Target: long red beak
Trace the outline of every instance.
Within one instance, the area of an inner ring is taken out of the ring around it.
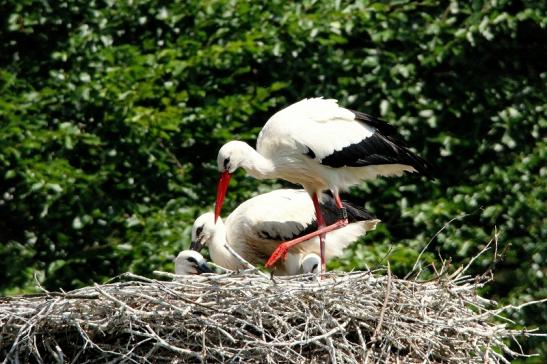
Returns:
[[[226,193],[231,177],[230,173],[228,171],[220,172],[220,175],[217,187],[217,194],[215,208],[214,220],[216,224],[216,222],[220,214]]]

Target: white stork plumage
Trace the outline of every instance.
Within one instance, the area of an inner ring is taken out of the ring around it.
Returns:
[[[290,248],[319,234],[321,242],[322,271],[325,271],[325,257],[324,234],[342,227],[348,224],[338,191],[344,190],[365,180],[381,176],[398,176],[406,172],[417,172],[429,176],[429,164],[405,146],[393,126],[383,121],[366,114],[340,107],[335,99],[311,98],[293,104],[273,115],[265,124],[258,137],[256,150],[242,141],[231,141],[224,145],[218,153],[217,162],[220,175],[217,191],[215,211],[217,218],[220,213],[231,174],[241,167],[250,175],[259,179],[281,178],[293,183],[302,185],[312,198],[319,223],[317,231],[282,244],[280,244],[265,266],[270,267],[280,258],[286,255]],[[326,227],[317,199],[318,193],[329,189],[333,194],[340,212],[340,219]]]
[[[242,203],[224,221],[215,218],[212,213],[206,213],[195,220],[192,230],[192,242],[191,249],[200,251],[203,246],[207,246],[213,262],[228,269],[234,270],[246,268],[225,247],[226,243],[243,258],[253,264],[264,264],[268,258],[282,242],[302,236],[317,229],[314,207],[305,190],[281,189],[256,196]],[[375,219],[371,214],[348,203],[342,202],[348,213],[348,225],[328,235],[329,244],[326,253],[326,259],[341,255],[347,246],[368,231],[374,229],[380,220]],[[293,248],[283,263],[278,264],[276,273],[280,275],[290,275],[314,272],[314,264],[320,251],[318,238],[313,238]],[[319,201],[327,222],[332,223],[337,220],[337,207],[333,197],[323,193]]]
[[[174,260],[175,266],[175,273],[179,275],[195,275],[205,273],[211,273],[212,271],[203,257],[199,252],[191,250],[182,250]]]

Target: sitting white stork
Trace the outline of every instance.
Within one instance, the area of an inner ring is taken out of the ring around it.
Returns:
[[[314,208],[305,190],[281,189],[256,196],[242,203],[230,214],[224,223],[220,218],[216,222],[213,213],[207,213],[199,217],[194,223],[192,231],[192,242],[191,249],[200,251],[203,246],[208,246],[211,258],[214,263],[232,270],[242,269],[246,267],[225,248],[225,243],[251,264],[264,264],[268,258],[282,242],[303,236],[317,229]],[[368,231],[373,230],[380,220],[374,218],[371,214],[348,203],[342,202],[347,211],[349,225],[328,235],[329,245],[326,252],[326,259],[341,255],[347,246]],[[313,272],[314,254],[316,258],[320,251],[318,238],[313,238],[293,248],[284,263],[277,266],[277,274],[288,275]],[[336,222],[338,210],[334,198],[324,193],[319,201],[327,223]]]
[[[218,153],[217,163],[220,174],[216,199],[215,214],[216,218],[220,213],[231,174],[241,167],[250,175],[259,179],[281,178],[296,184],[302,185],[312,198],[318,223],[317,231],[280,244],[267,262],[266,267],[272,267],[278,259],[286,255],[289,249],[315,236],[320,236],[322,271],[325,272],[325,255],[324,234],[348,225],[347,213],[339,197],[339,192],[368,179],[372,179],[378,176],[398,176],[406,172],[417,172],[429,176],[429,164],[405,146],[393,126],[383,121],[366,114],[340,107],[334,99],[313,98],[303,100],[289,106],[273,115],[264,126],[258,137],[256,150],[244,142],[232,141],[224,145]],[[318,202],[318,194],[325,190],[330,190],[333,194],[340,213],[339,218],[327,225]]]
[[[174,260],[175,266],[175,273],[179,275],[196,275],[204,273],[212,273],[212,271],[203,257],[199,252],[191,250],[182,250]]]

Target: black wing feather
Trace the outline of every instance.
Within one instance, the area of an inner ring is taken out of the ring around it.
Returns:
[[[384,136],[388,139],[401,146],[406,146],[404,141],[394,126],[383,120],[368,114],[350,109],[351,112],[355,114],[355,120],[365,123],[375,128]]]
[[[431,167],[429,163],[407,148],[405,144],[393,126],[384,121],[360,112],[352,111],[356,116],[356,120],[367,124],[377,129],[371,136],[357,143],[349,145],[341,149],[335,151],[321,160],[321,164],[335,168],[346,167],[361,167],[375,165],[398,164],[408,165],[413,167],[420,173],[431,178]]]
[[[339,220],[339,210],[337,206],[334,198],[329,194],[325,193],[320,203],[322,213],[326,224],[329,225],[333,224]],[[348,217],[348,222],[351,223],[376,219],[376,217],[364,208],[361,208],[348,201],[342,201],[343,205],[346,209]]]
[[[315,216],[309,224],[302,224],[294,221],[278,222],[267,221],[262,223],[263,227],[257,226],[258,236],[263,239],[279,242],[292,240],[318,230],[318,228]],[[327,225],[333,224],[339,219],[338,208],[333,197],[328,194],[324,194],[320,204],[323,216]],[[346,209],[348,216],[348,222],[352,223],[360,221],[374,220],[376,217],[366,210],[346,201],[342,201],[343,205]],[[287,225],[292,225],[293,234],[282,234],[287,230]]]

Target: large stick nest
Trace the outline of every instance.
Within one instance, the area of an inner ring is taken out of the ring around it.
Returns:
[[[488,281],[488,276],[470,277],[461,269],[450,275],[443,271],[430,281],[406,280],[393,277],[388,269],[375,271],[326,274],[323,280],[311,275],[285,278],[274,278],[252,271],[201,276],[176,276],[174,281],[160,281],[127,273],[114,283],[83,288],[67,293],[54,292],[0,299],[0,355],[8,362],[124,362],[147,363],[176,362],[265,362],[318,363],[408,362],[490,363],[507,362],[507,357],[523,355],[509,350],[507,340],[531,333],[509,329],[500,321],[499,314],[504,308],[493,309],[494,302],[479,297],[476,290]]]

